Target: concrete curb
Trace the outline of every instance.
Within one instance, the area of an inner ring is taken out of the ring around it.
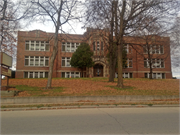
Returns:
[[[124,95],[120,96],[69,96],[51,97],[15,97],[1,98],[1,102],[2,106],[4,104],[39,104],[52,103],[56,104],[65,103],[80,103],[84,102],[89,103],[96,103],[119,102],[140,102],[155,101],[159,101],[163,100],[165,101],[171,99],[179,99],[179,96],[145,96],[141,95],[133,96]]]
[[[1,108],[1,111],[26,111],[41,110],[50,110],[65,109],[88,109],[92,108],[90,109],[95,108],[93,109],[100,108],[145,108],[152,107],[150,108],[161,107],[180,107],[180,105],[151,105],[153,106],[145,105],[83,105],[85,106],[81,105],[83,106],[62,106],[46,107],[30,107],[14,108]]]

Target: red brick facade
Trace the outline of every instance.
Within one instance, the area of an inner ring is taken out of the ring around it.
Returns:
[[[73,53],[77,47],[81,42],[87,42],[90,46],[94,53],[93,59],[95,63],[94,67],[87,69],[84,72],[83,76],[95,77],[96,76],[109,77],[109,68],[108,61],[106,57],[107,52],[107,47],[105,42],[99,31],[90,29],[87,29],[86,33],[82,35],[64,34],[59,34],[58,53],[54,63],[53,77],[76,77],[80,76],[81,69],[74,68],[69,66],[69,60],[72,56]],[[48,33],[37,30],[32,31],[19,31],[18,34],[17,59],[16,74],[16,78],[35,78],[46,77],[49,68],[47,62],[49,63],[52,50],[53,50],[53,33]],[[147,54],[139,53],[144,50],[137,44],[146,44],[140,39],[138,40],[133,37],[124,37],[125,44],[126,43],[134,44],[133,47],[130,47],[131,49],[130,53],[127,53],[127,57],[132,63],[132,67],[127,68],[123,69],[124,77],[140,78],[144,78],[146,73],[149,74],[149,68],[144,68],[144,58]],[[156,54],[152,57],[164,60],[164,67],[160,68],[153,68],[153,73],[157,73],[156,76],[160,75],[164,77],[161,78],[172,78],[171,65],[170,54],[169,37],[157,37],[159,41],[163,41],[158,44],[163,44],[163,54]]]

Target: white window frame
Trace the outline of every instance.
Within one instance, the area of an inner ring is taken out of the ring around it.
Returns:
[[[131,72],[125,72],[123,73],[122,74],[124,79],[126,74],[127,75],[129,76],[126,78],[130,78],[130,74],[132,74],[132,79],[133,77],[133,73]],[[116,74],[115,72],[115,78],[119,77],[118,76],[117,72]]]
[[[166,79],[166,74],[164,73],[156,73],[152,73],[152,77],[153,79]],[[150,76],[150,73],[144,73],[147,74],[147,78],[151,77]],[[164,78],[162,78],[162,74],[164,74]],[[159,78],[158,77],[159,74],[160,74]]]
[[[123,78],[129,78],[130,78],[130,74],[132,74],[132,78],[133,78],[133,74],[128,72],[124,72],[126,73],[123,73]],[[126,76],[127,76],[128,77],[126,77]]]
[[[61,66],[64,67],[71,67],[71,65],[69,66],[67,66],[67,62],[68,58],[69,58],[70,62],[71,61],[71,57],[66,57],[62,57],[61,60]],[[62,61],[65,60],[65,66],[62,65]],[[64,59],[63,60],[63,58],[64,58]]]
[[[150,45],[149,44],[150,48],[149,52],[150,50],[150,54],[159,54],[164,54],[164,46],[162,45]],[[143,47],[143,53],[146,54],[148,53],[148,51],[147,47],[148,45],[145,45]],[[163,50],[163,52],[161,53],[161,51],[161,46]],[[146,50],[144,53],[144,48]],[[158,49],[157,50],[157,48],[158,48]],[[154,50],[154,53],[153,52]]]
[[[40,78],[40,73],[43,73],[43,77],[42,78],[45,78],[45,74],[46,72],[43,71],[24,71],[24,78],[25,78],[25,72],[28,73],[28,78],[30,78],[30,73],[33,73],[33,78],[35,78],[35,73],[37,72],[38,73],[38,78]],[[47,73],[49,73],[47,72]]]
[[[165,62],[164,59],[151,59],[152,61],[155,61],[155,63],[152,63],[152,68],[165,68]],[[149,60],[148,59],[144,59],[145,62],[146,62],[147,65],[147,67],[144,66],[144,68],[149,68]],[[163,67],[161,66],[161,63],[163,62]],[[159,61],[159,63],[156,62]],[[158,66],[157,64],[159,64]],[[155,65],[156,64],[156,65]],[[158,67],[159,66],[159,67]]]
[[[25,50],[27,51],[50,51],[50,46],[48,41],[34,41],[29,40],[25,41]],[[38,44],[40,46],[38,48],[40,49],[36,50],[37,49],[36,45]],[[34,49],[32,50],[31,50],[32,46],[31,45],[33,44],[34,45]],[[29,49],[26,48],[26,45],[29,45]],[[42,45],[40,44],[43,44],[44,45],[42,50],[41,49]],[[49,46],[48,50],[46,50],[46,46]],[[34,43],[32,43],[32,42],[33,42]]]
[[[101,42],[97,41],[97,51],[100,51],[100,43]]]
[[[44,67],[48,67],[49,65],[49,57],[43,56],[29,56],[25,56],[24,62],[24,66],[38,67]],[[39,61],[38,59],[39,63],[40,64],[36,65],[36,60],[37,58],[35,57],[38,57]],[[43,65],[41,66],[41,63],[39,62],[41,62],[40,59],[41,61],[41,57],[43,57]],[[33,65],[30,65],[31,58],[32,59],[33,59]],[[28,65],[25,65],[25,61],[28,60]],[[45,61],[48,60],[48,65],[45,65]],[[32,58],[30,57],[34,57]]]
[[[74,53],[77,49],[79,47],[80,43],[76,43],[72,42],[74,43],[68,42],[62,42],[62,48],[61,46],[62,52],[70,52]],[[68,44],[70,46],[68,51],[67,46]],[[63,46],[65,46],[65,51],[63,51]],[[74,45],[73,49],[72,50],[72,45]]]
[[[75,72],[70,71],[68,72],[61,72],[61,76],[62,78],[62,74],[65,73],[65,78],[76,78],[80,78],[80,72],[75,71]],[[72,73],[73,73],[74,77],[72,77]],[[68,76],[69,73],[69,77]],[[79,74],[76,74],[77,73]]]
[[[130,45],[129,44],[125,44],[124,47],[126,51],[127,55],[128,54],[132,53],[132,49]],[[131,48],[131,52],[130,50]]]

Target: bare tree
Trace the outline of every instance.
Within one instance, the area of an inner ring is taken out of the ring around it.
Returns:
[[[27,5],[27,3],[24,3],[20,1],[13,2],[12,0],[2,0],[0,3],[0,47],[2,52],[5,52],[13,57],[16,57],[16,44],[17,30],[20,29],[20,25],[19,20],[20,20],[27,17],[28,19],[28,13],[30,5]]]
[[[76,0],[69,1],[65,0],[45,0],[47,1],[39,0],[32,0],[31,3],[33,4],[31,10],[33,18],[34,19],[35,19],[42,22],[46,21],[50,21],[53,22],[55,28],[54,41],[53,49],[52,54],[50,58],[49,72],[48,76],[48,80],[46,88],[51,88],[52,77],[54,62],[55,59],[58,51],[58,41],[61,37],[62,39],[61,35],[57,35],[60,33],[65,33],[65,29],[64,31],[63,26],[65,24],[69,24],[70,21],[76,19],[78,19],[76,10],[78,1]],[[70,26],[71,28],[71,25]]]
[[[171,47],[171,54],[172,62],[171,60],[173,69],[174,72],[178,72],[180,68],[180,17],[177,17],[175,21],[174,27],[170,34],[171,38],[171,43],[170,41]]]
[[[167,1],[161,0],[156,1],[152,0],[133,0],[129,1],[123,0],[105,0],[105,2],[103,1],[98,1],[99,3],[102,2],[107,3],[109,4],[104,4],[104,8],[106,8],[113,3],[117,3],[113,5],[115,9],[110,12],[110,10],[106,11],[109,12],[109,16],[102,16],[105,14],[101,14],[101,12],[94,14],[94,12],[90,14],[89,15],[87,19],[89,19],[91,14],[93,16],[91,21],[96,21],[97,23],[104,18],[105,24],[107,26],[110,28],[111,21],[110,17],[113,16],[114,25],[113,32],[113,36],[115,36],[115,40],[118,50],[118,56],[117,54],[118,62],[118,82],[117,86],[122,88],[123,86],[122,67],[123,63],[122,56],[123,44],[125,43],[124,40],[123,36],[128,35],[132,35],[135,30],[140,26],[142,27],[141,29],[145,28],[149,25],[147,24],[143,24],[144,20],[145,20],[151,16],[152,18],[151,22],[155,22],[164,23],[164,25],[167,21],[167,16],[168,18],[172,17],[172,13],[174,16],[175,11],[178,7],[178,0],[165,0]],[[97,3],[96,9],[99,8]],[[101,25],[104,22],[100,22]]]

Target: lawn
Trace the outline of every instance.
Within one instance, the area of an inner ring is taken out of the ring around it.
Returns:
[[[175,79],[152,80],[146,79],[124,79],[124,86],[126,86],[122,89],[116,87],[117,83],[117,79],[115,79],[115,82],[108,82],[108,78],[54,78],[52,81],[52,89],[47,89],[49,90],[44,89],[47,83],[47,79],[11,79],[9,80],[9,84],[10,86],[14,86],[17,88],[11,88],[11,90],[17,90],[21,91],[18,96],[20,97],[37,96],[98,96],[119,95],[179,95],[179,80]],[[2,80],[2,86],[6,84],[6,80]]]

